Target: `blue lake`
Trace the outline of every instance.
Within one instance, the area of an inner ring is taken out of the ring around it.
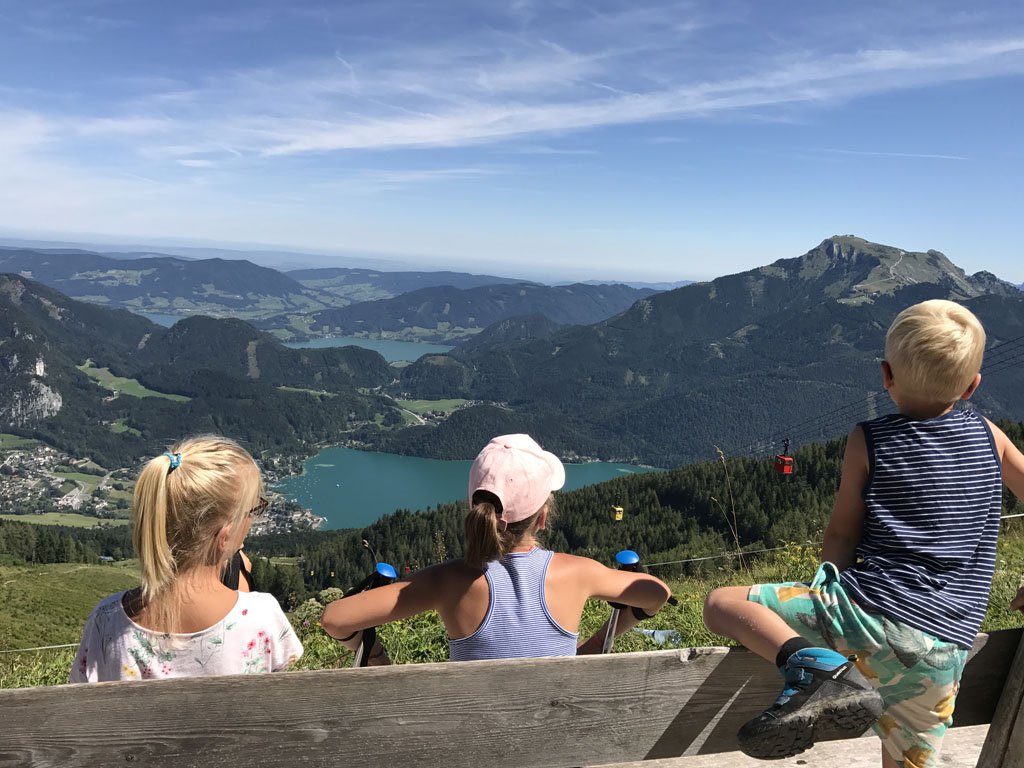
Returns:
[[[284,345],[291,348],[319,348],[349,346],[358,346],[376,351],[384,357],[388,362],[405,361],[414,361],[424,354],[443,354],[451,350],[452,346],[436,344],[409,342],[383,339],[379,340],[373,339],[339,337],[318,339],[305,342],[289,342]]]
[[[166,327],[170,327],[179,320],[183,318],[183,316],[167,314],[142,312],[135,312],[159,325]]]
[[[412,511],[466,498],[470,461],[441,461],[381,453],[366,452],[340,447],[330,447],[305,462],[303,475],[286,478],[275,486],[278,492],[327,519],[324,529],[366,526],[382,516],[403,508]],[[565,464],[567,479],[563,490],[571,490],[628,474],[661,470],[624,464],[594,462],[587,464]]]

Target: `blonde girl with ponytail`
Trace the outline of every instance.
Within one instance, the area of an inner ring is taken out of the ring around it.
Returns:
[[[431,609],[437,610],[448,632],[450,658],[454,661],[484,659],[575,655],[601,652],[603,630],[583,644],[578,643],[578,627],[587,598],[596,598],[634,608],[619,615],[617,634],[630,629],[644,617],[653,616],[671,596],[665,584],[653,576],[611,569],[592,559],[545,551],[539,541],[555,509],[554,493],[565,483],[564,469],[557,457],[541,448],[529,435],[518,434],[495,437],[478,455],[470,471],[468,494],[471,505],[464,520],[465,556],[418,572],[405,580],[335,601],[327,606],[321,622],[327,632],[351,648],[357,646],[361,629],[405,618]],[[371,663],[380,653],[379,648],[370,653]]]
[[[221,583],[224,571],[250,529],[252,517],[267,508],[259,471],[251,456],[234,442],[223,437],[211,436],[183,440],[164,454],[148,461],[138,477],[133,498],[134,546],[141,570],[141,587],[108,597],[95,607],[86,622],[70,678],[72,683],[280,671],[289,667],[302,653],[302,647],[274,596],[265,593],[235,591]]]

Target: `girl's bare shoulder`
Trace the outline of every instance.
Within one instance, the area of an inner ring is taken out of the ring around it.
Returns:
[[[561,553],[553,553],[549,569],[553,568],[557,571],[564,574],[574,574],[584,575],[592,573],[596,570],[604,570],[606,567],[597,561],[590,558]]]
[[[410,580],[416,580],[440,589],[453,588],[470,583],[483,576],[483,572],[478,569],[471,568],[461,559],[456,559],[433,565],[416,572],[409,577]]]

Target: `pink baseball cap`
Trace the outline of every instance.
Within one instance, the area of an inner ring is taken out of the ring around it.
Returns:
[[[559,489],[565,484],[565,471],[559,459],[553,454],[542,449],[528,434],[512,434],[497,437],[491,440],[477,456],[470,470],[469,487],[470,504],[474,493],[481,490],[493,493],[501,502],[503,512],[499,518],[507,523],[517,522],[532,516],[541,509],[551,492]]]

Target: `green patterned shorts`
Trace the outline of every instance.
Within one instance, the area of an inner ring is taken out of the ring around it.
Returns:
[[[968,651],[899,622],[864,610],[851,600],[840,583],[838,571],[831,562],[821,564],[811,584],[797,583],[763,584],[750,587],[748,599],[767,607],[784,619],[800,636],[820,647],[828,647],[844,655],[857,655],[857,668],[881,693],[885,709],[874,727],[889,755],[905,768],[930,768],[937,765],[937,754],[946,730],[951,723],[956,694]]]

